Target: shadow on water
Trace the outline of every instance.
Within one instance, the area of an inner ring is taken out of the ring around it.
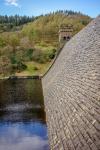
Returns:
[[[8,80],[0,80],[0,150],[49,150],[47,133],[46,119],[44,109],[43,93],[42,90],[41,80],[29,79],[10,79]]]

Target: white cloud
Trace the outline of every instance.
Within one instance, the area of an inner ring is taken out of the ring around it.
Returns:
[[[12,5],[17,7],[18,5],[18,0],[5,0],[5,3],[8,5]]]
[[[44,138],[37,135],[33,134],[28,130],[27,129],[23,129],[22,126],[18,125],[14,124],[16,125],[12,124],[14,125],[10,127],[10,126],[4,128],[4,132],[0,132],[1,133],[6,133],[4,134],[0,134],[0,150],[40,150],[38,149],[44,150],[48,148],[48,140]]]
[[[0,150],[39,150],[39,149],[43,150],[48,148],[48,141],[38,136],[34,136],[36,135],[29,137],[30,136],[24,137],[19,138],[21,137],[18,138],[20,139],[16,141],[16,135],[15,137],[16,133],[13,138],[13,139],[9,137],[8,138],[8,139],[4,137],[3,136],[0,140]],[[17,134],[18,136],[18,133]]]

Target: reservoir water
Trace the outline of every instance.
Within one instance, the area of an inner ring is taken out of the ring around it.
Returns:
[[[42,92],[41,80],[33,79],[8,79],[6,80],[0,80],[0,150],[49,150],[48,141],[47,129],[46,122],[46,115],[44,109],[43,93]]]

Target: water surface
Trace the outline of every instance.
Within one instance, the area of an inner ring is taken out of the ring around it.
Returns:
[[[48,142],[47,129],[45,116],[44,107],[43,96],[41,82],[40,80],[28,79],[10,79],[8,80],[0,80],[0,150],[47,150],[49,149]]]

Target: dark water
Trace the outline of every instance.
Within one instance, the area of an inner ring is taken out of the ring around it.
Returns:
[[[49,150],[48,143],[47,128],[46,123],[43,98],[41,82],[40,80],[28,79],[11,79],[7,80],[0,80],[0,150]]]

